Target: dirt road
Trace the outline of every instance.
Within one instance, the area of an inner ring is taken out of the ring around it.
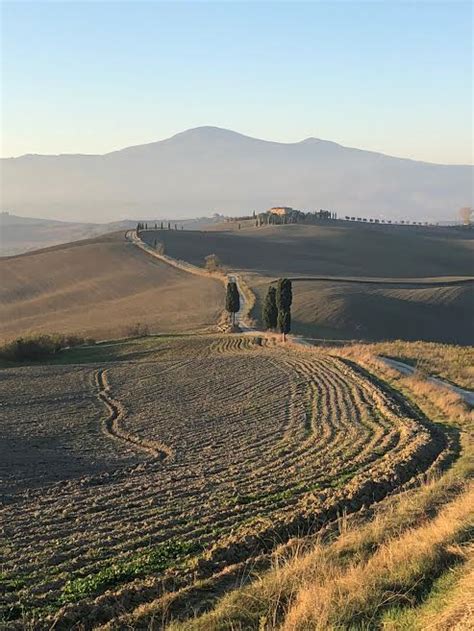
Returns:
[[[431,376],[427,376],[426,379],[431,382],[437,385],[450,390],[462,397],[469,405],[474,406],[474,392],[469,390],[463,389],[437,377]],[[383,363],[405,375],[411,375],[416,372],[416,368],[403,362],[387,357],[379,356],[379,358]]]

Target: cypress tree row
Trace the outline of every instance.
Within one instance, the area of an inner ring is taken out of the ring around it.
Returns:
[[[276,288],[274,285],[270,285],[267,292],[263,308],[263,321],[265,329],[275,329],[277,326],[278,314],[278,310],[276,302]]]

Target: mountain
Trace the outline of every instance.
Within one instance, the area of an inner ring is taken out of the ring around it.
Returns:
[[[333,142],[312,138],[295,143],[283,143],[264,141],[215,127],[201,127],[180,133],[168,139],[100,155],[67,154],[54,156],[32,155],[2,159],[2,209],[25,214],[83,221],[108,221],[124,217],[132,219],[148,216],[188,217],[211,213],[243,214],[281,204],[307,210],[327,208],[344,215],[379,216],[390,219],[437,220],[455,219],[459,207],[473,205],[473,166],[430,164],[342,146]]]

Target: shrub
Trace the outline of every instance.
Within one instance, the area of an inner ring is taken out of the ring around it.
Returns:
[[[0,349],[0,358],[10,361],[25,361],[42,359],[53,355],[66,348],[94,342],[93,340],[84,338],[76,335],[54,334],[43,334],[32,336],[18,338],[3,345]]]
[[[220,262],[216,254],[211,254],[205,257],[205,269],[209,272],[216,272],[220,267]]]

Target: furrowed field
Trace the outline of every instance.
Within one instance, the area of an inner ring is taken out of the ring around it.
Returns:
[[[2,492],[2,624],[9,629],[163,628],[171,620],[185,620],[209,608],[217,595],[247,581],[253,572],[270,566],[272,551],[292,538],[318,532],[326,523],[375,503],[397,488],[407,488],[451,460],[455,450],[449,432],[427,420],[420,408],[348,357],[321,350],[284,347],[258,336],[226,336],[165,337],[66,350],[51,364],[4,368],[0,384],[4,435],[0,465]]]

